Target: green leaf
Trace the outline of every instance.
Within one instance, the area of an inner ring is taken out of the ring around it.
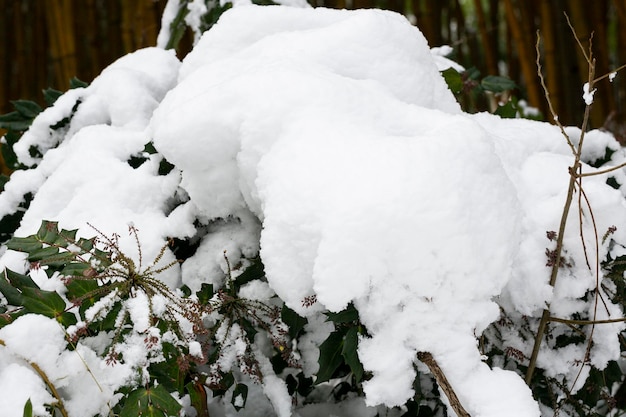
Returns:
[[[32,122],[32,119],[24,118],[19,112],[15,111],[0,116],[0,128],[20,132],[26,131],[30,126]]]
[[[73,279],[66,285],[67,291],[67,298],[70,300],[75,300],[88,295],[92,294],[100,288],[96,280],[88,279]]]
[[[93,249],[94,245],[94,238],[90,239],[80,238],[79,240],[75,242],[75,245],[81,249],[84,253],[90,252]]]
[[[499,116],[503,118],[516,118],[517,114],[517,106],[512,102],[510,101],[504,105],[498,106],[499,107],[495,110],[494,114]]]
[[[34,262],[51,259],[63,255],[59,253],[59,248],[51,246],[41,248],[29,252],[28,260],[31,262]]]
[[[22,296],[20,292],[15,288],[11,284],[7,277],[7,274],[11,273],[15,274],[11,270],[5,269],[3,276],[0,280],[0,291],[6,299],[9,305],[16,306],[22,306]]]
[[[170,343],[165,342],[162,344],[163,354],[165,360],[157,363],[150,364],[149,369],[150,375],[162,386],[167,390],[171,392],[175,391],[179,392],[183,392],[186,374],[180,367],[177,362],[177,360],[181,355],[178,349]]]
[[[0,328],[12,323],[13,322],[19,317],[27,313],[24,309],[19,309],[21,310],[13,311],[14,312],[0,314]]]
[[[209,300],[213,297],[214,293],[212,284],[204,283],[203,284],[202,282],[200,290],[195,294],[198,298],[198,302],[203,305],[208,304]]]
[[[481,80],[481,85],[484,90],[496,93],[500,93],[506,91],[515,89],[517,87],[514,81],[506,77],[489,75]]]
[[[342,355],[345,361],[349,366],[355,377],[356,382],[360,382],[363,376],[364,371],[363,366],[358,357],[357,349],[358,347],[358,327],[355,326],[350,328],[346,334],[343,345],[342,351]]]
[[[27,275],[19,274],[9,269],[5,269],[4,276],[9,282],[12,287],[16,288],[22,292],[25,288],[32,288],[39,289],[38,285]]]
[[[62,297],[56,292],[42,290],[37,288],[31,288],[27,287],[22,290],[23,300],[23,305],[28,312],[32,313],[41,314],[51,318],[56,318],[60,316],[65,312],[66,304]]]
[[[358,312],[351,302],[345,309],[337,313],[329,312],[325,313],[329,320],[337,324],[342,323],[346,323],[355,322],[359,320]]]
[[[318,361],[319,365],[319,370],[316,376],[317,377],[315,383],[318,384],[327,381],[332,378],[333,374],[343,362],[342,349],[343,351],[343,340],[344,336],[343,332],[335,331],[329,335],[329,337],[319,346],[320,356]]]
[[[235,279],[235,283],[238,288],[253,280],[265,277],[264,266],[259,256],[258,258],[253,259],[251,265]]]
[[[235,383],[235,379],[231,371],[227,373],[223,374],[221,380],[219,381],[219,385],[212,384],[210,387],[214,397],[224,395],[229,388]]]
[[[119,417],[136,417],[140,416],[153,417],[157,416],[162,417],[177,416],[182,407],[161,384],[155,387],[141,388],[132,391],[128,396]]]
[[[81,88],[87,87],[89,84],[81,80],[76,77],[72,77],[74,78],[70,79],[70,89]]]
[[[89,278],[94,277],[96,273],[92,266],[88,263],[84,262],[66,262],[64,267],[60,271],[60,275],[67,277],[72,277]],[[70,261],[75,257],[72,254]],[[88,280],[88,282],[96,282],[92,280]]]
[[[193,381],[186,384],[185,387],[186,391],[189,395],[191,404],[195,409],[198,417],[210,417],[208,408],[207,403],[207,395],[203,384],[199,382]]]
[[[26,403],[23,410],[23,417],[33,417],[33,409],[31,400],[29,398]]]
[[[451,91],[456,94],[462,91],[464,84],[460,73],[453,68],[449,68],[441,72],[442,76],[443,76],[446,83]]]
[[[247,385],[238,383],[235,387],[233,393],[231,400],[231,403],[236,410],[238,411],[245,407],[246,401],[247,401],[248,389]]]
[[[18,113],[19,113],[26,118],[30,119],[34,119],[43,109],[36,103],[32,101],[26,100],[16,100],[11,102]]]
[[[8,249],[16,251],[29,253],[33,251],[37,250],[43,247],[43,244],[39,241],[33,236],[27,237],[12,237],[6,244]]]
[[[77,323],[77,319],[75,315],[72,313],[68,312],[64,312],[59,316],[57,317],[57,321],[67,328],[69,326],[74,325]]]
[[[305,318],[300,316],[294,311],[285,305],[284,304],[281,313],[281,320],[288,326],[290,339],[295,339],[299,334],[304,327],[309,321]]]
[[[59,231],[58,226],[58,222],[43,220],[36,235],[39,240],[44,243],[61,247],[67,247],[69,244],[74,242],[77,230],[64,230]]]
[[[50,88],[43,90],[44,99],[46,102],[47,106],[52,106],[56,101],[63,93],[61,91]]]

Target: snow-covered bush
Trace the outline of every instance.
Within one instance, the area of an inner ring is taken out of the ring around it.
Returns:
[[[608,414],[622,375],[619,369],[624,284],[620,267],[626,254],[626,209],[623,171],[575,179],[573,209],[562,219],[571,173],[600,171],[623,160],[625,154],[611,135],[526,120],[462,112],[442,77],[423,36],[401,16],[390,12],[247,6],[226,11],[181,63],[171,51],[147,47],[110,65],[91,85],[71,90],[42,112],[13,148],[26,170],[15,171],[0,197],[0,217],[24,210],[21,222],[0,259],[5,274],[1,280],[0,385],[1,415],[21,415],[28,400],[34,415],[139,415],[176,415],[380,416],[445,415],[463,409],[473,417]],[[547,311],[548,327],[527,385],[523,379]],[[576,162],[576,146],[584,138],[580,166]]]

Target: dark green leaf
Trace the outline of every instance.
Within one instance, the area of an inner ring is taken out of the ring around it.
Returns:
[[[516,88],[515,82],[510,79],[506,77],[489,75],[481,80],[481,85],[484,90],[496,93],[500,93],[505,91],[512,90]]]
[[[23,301],[20,291],[12,286],[10,282],[7,277],[7,273],[14,273],[6,268],[0,281],[0,291],[6,299],[9,305],[16,306],[21,306]]]
[[[31,400],[29,398],[26,403],[23,410],[23,417],[33,417],[33,409]]]
[[[325,313],[327,316],[329,321],[336,323],[346,323],[355,322],[359,320],[358,312],[351,302],[345,309],[337,313],[329,312]]]
[[[81,249],[84,253],[90,252],[93,249],[94,245],[94,238],[90,239],[80,238],[79,240],[75,242],[75,245]]]
[[[185,385],[186,392],[189,394],[191,404],[195,409],[198,417],[210,417],[207,402],[207,396],[204,385],[201,383],[196,381],[192,381]]]
[[[204,283],[202,284],[201,285],[201,289],[195,294],[198,298],[198,302],[203,305],[206,305],[213,296],[214,294],[213,289],[213,285],[211,284]]]
[[[175,167],[176,166],[172,164],[164,158],[162,158],[159,164],[158,173],[158,175],[160,175],[164,176],[170,173]]]
[[[100,288],[96,280],[90,279],[73,279],[66,285],[67,291],[67,298],[70,300],[75,300],[86,296],[92,294]]]
[[[67,277],[72,277],[89,278],[94,277],[96,273],[92,266],[88,263],[84,262],[73,262],[67,263],[66,261],[64,268],[60,270],[60,275]],[[72,257],[68,261],[74,260],[74,255],[68,254]],[[95,282],[94,280],[90,282]]]
[[[150,375],[162,386],[166,389],[171,392],[175,391],[179,392],[183,392],[185,382],[184,380],[186,375],[181,369],[176,360],[180,355],[179,351],[175,346],[170,343],[163,343],[163,355],[165,360],[161,362],[151,364],[149,368]]]
[[[358,345],[358,329],[356,326],[350,328],[346,334],[342,350],[342,355],[345,361],[349,366],[355,377],[356,382],[360,382],[363,376],[364,369],[358,357],[357,351]]]
[[[77,324],[77,319],[75,315],[72,313],[68,312],[63,312],[59,317],[58,315],[57,320],[66,327]]]
[[[60,255],[58,247],[49,246],[38,249],[29,252],[28,260],[31,262],[46,260],[53,258],[57,259]]]
[[[19,274],[9,269],[5,269],[4,276],[9,282],[12,287],[16,288],[22,292],[25,288],[32,288],[39,289],[38,285],[27,275]]]
[[[238,383],[235,387],[232,396],[231,403],[236,410],[238,411],[245,407],[246,401],[247,401],[248,389],[247,385]]]
[[[89,84],[81,80],[76,77],[72,77],[74,78],[70,79],[70,89],[81,88],[87,87]]]
[[[13,250],[21,252],[25,252],[29,253],[36,250],[42,248],[43,244],[39,241],[33,236],[27,237],[12,237],[6,244],[7,248]]]
[[[7,313],[0,314],[0,328],[1,328],[13,322],[19,317],[27,313],[24,309],[20,309],[18,310]]]
[[[210,388],[214,396],[219,396],[224,395],[229,388],[235,383],[235,379],[231,371],[227,373],[223,374],[221,379],[218,385],[211,385]]]
[[[34,119],[43,109],[36,103],[32,101],[26,100],[16,100],[11,102],[18,113],[19,113],[26,118],[30,119]]]
[[[74,241],[77,230],[63,230],[59,231],[58,226],[58,222],[43,220],[36,235],[41,242],[52,245],[63,247],[67,247],[69,243]]]
[[[251,281],[257,279],[262,279],[265,275],[264,270],[264,266],[259,256],[258,258],[253,259],[252,264],[242,273],[236,278],[236,284],[238,287],[242,286]]]
[[[319,347],[320,355],[318,362],[319,364],[319,370],[316,376],[317,377],[315,383],[318,384],[327,381],[332,378],[333,374],[339,367],[343,361],[342,353],[344,336],[343,332],[335,331],[329,335],[329,336]]]
[[[46,102],[47,106],[52,106],[56,101],[63,93],[61,91],[50,88],[43,90],[44,99]]]
[[[284,305],[281,311],[281,320],[288,326],[289,330],[289,337],[294,340],[307,323],[308,322],[306,318],[302,317],[292,310],[285,305]]]
[[[28,312],[32,313],[41,314],[54,319],[64,313],[67,304],[57,292],[47,291],[36,288],[25,287],[22,291],[23,299],[23,305]]]
[[[1,143],[0,146],[1,152],[4,159],[5,165],[9,168],[13,170],[23,169],[23,167],[18,160],[17,156],[14,151],[13,146],[19,139],[21,135],[14,131],[9,131],[4,137],[6,143]]]
[[[446,83],[451,91],[456,94],[462,91],[463,87],[463,81],[460,73],[453,68],[449,68],[441,72],[442,76],[443,76]]]
[[[0,174],[0,191],[3,191],[6,184],[10,179],[10,177],[9,176],[4,174]]]
[[[130,393],[127,398],[119,417],[133,417],[144,416],[155,417],[157,416],[162,417],[177,416],[182,407],[163,386],[157,385],[156,387],[140,388]]]
[[[0,128],[20,132],[26,131],[30,126],[33,120],[29,118],[24,118],[19,112],[15,111],[0,116]]]
[[[145,152],[152,155],[157,153],[156,147],[155,149],[153,142],[148,142],[144,147],[144,152]]]
[[[506,103],[506,104],[498,106],[499,107],[495,110],[494,114],[499,116],[503,118],[516,118],[517,114],[517,108],[513,102],[510,101]]]

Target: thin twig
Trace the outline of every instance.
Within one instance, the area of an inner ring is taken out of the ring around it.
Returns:
[[[611,74],[615,74],[625,68],[626,68],[626,64],[624,64],[617,68],[593,80],[594,83],[601,80],[605,78],[608,78]]]
[[[63,417],[68,417],[68,414],[64,406],[62,398],[54,385],[47,376],[45,372],[35,363],[28,361],[29,365],[37,372],[41,379],[42,379],[53,396],[57,399],[57,403],[53,405],[59,410]]]
[[[569,325],[587,325],[604,324],[608,324],[624,322],[626,321],[626,317],[618,318],[614,319],[596,320],[580,320],[566,319],[554,317],[550,316],[548,321],[561,323]]]
[[[561,262],[564,236],[568,217],[576,187],[582,188],[582,178],[580,178],[581,158],[585,134],[588,124],[591,104],[586,105],[583,121],[581,128],[581,135],[577,147],[574,151],[574,161],[573,166],[569,168],[570,177],[566,199],[561,217],[557,238],[555,263],[552,266],[550,278],[550,286],[554,287],[556,282]],[[527,386],[531,384],[533,374],[536,367],[537,359],[543,338],[550,320],[549,304],[543,311],[539,324],[525,379]],[[591,46],[588,55],[576,34],[576,33],[566,13],[566,17],[570,28],[589,65],[589,90],[592,91],[595,66],[595,60],[592,55]],[[541,84],[544,89],[545,96],[551,110],[553,109],[548,91],[544,83]],[[539,52],[539,40],[537,46],[537,52],[538,74],[542,79]],[[572,149],[574,148],[568,136],[562,127],[561,131],[563,135]],[[558,116],[554,113],[555,120],[558,124]]]
[[[536,63],[537,67],[537,72],[540,79],[540,83],[544,92],[549,108],[549,109],[554,121],[559,128],[562,134],[566,139],[567,143],[572,151],[573,155],[576,155],[576,151],[569,137],[565,131],[564,126],[560,122],[557,114],[550,99],[550,95],[543,76],[541,63],[540,60],[540,42],[541,40],[539,31],[537,31],[537,41],[535,46],[537,55]]]
[[[471,417],[471,415],[465,410],[452,387],[446,377],[444,373],[430,352],[418,352],[417,355],[418,359],[426,365],[435,378],[436,381],[439,386],[444,392],[449,401],[451,406],[458,417]]]
[[[586,173],[578,173],[577,176],[582,177],[588,177],[605,174],[626,167],[626,162],[622,163],[622,164],[609,168],[603,170]]]

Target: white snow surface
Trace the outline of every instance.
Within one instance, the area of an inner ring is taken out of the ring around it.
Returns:
[[[248,209],[262,219],[261,252],[270,285],[289,306],[305,316],[322,307],[338,312],[353,301],[373,337],[361,341],[359,353],[365,367],[375,375],[365,386],[368,404],[401,405],[412,396],[413,364],[417,351],[431,351],[444,367],[453,383],[463,384],[462,397],[469,401],[472,416],[491,416],[512,409],[521,416],[538,415],[538,408],[518,375],[492,371],[481,363],[474,336],[499,316],[498,306],[490,300],[506,286],[518,248],[521,219],[516,189],[502,165],[493,136],[472,119],[462,114],[438,72],[424,37],[402,17],[388,12],[248,8],[229,11],[201,40],[182,65],[178,84],[156,110],[151,126],[156,147],[182,171],[182,185],[207,218],[224,217]],[[317,294],[318,308],[303,308],[304,297]],[[484,401],[472,401],[481,390]]]
[[[523,120],[504,120],[488,114],[465,115],[447,88],[423,35],[402,16],[389,12],[246,6],[228,10],[180,65],[172,53],[154,48],[143,49],[112,64],[91,86],[68,93],[39,117],[15,150],[36,169],[15,173],[0,197],[0,215],[13,212],[25,192],[37,192],[15,235],[34,234],[42,219],[58,220],[65,229],[80,228],[80,235],[94,236],[88,221],[104,233],[119,233],[124,250],[134,251],[134,239],[124,235],[129,222],[139,229],[144,260],[152,260],[167,237],[191,237],[195,232],[193,221],[214,222],[195,255],[163,277],[172,287],[183,282],[195,291],[204,281],[217,284],[226,269],[224,251],[232,262],[260,251],[270,288],[251,285],[244,289],[262,298],[275,293],[292,309],[310,318],[310,340],[301,341],[302,358],[315,357],[315,348],[329,330],[318,314],[324,310],[339,311],[353,302],[371,336],[360,340],[358,355],[373,378],[365,383],[366,405],[402,405],[412,396],[417,351],[432,352],[472,417],[540,416],[539,407],[521,377],[513,372],[487,366],[481,359],[476,337],[501,314],[495,300],[515,314],[536,315],[550,302],[552,315],[567,318],[581,309],[578,299],[595,286],[596,278],[580,261],[552,289],[546,264],[547,232],[558,229],[573,157],[558,129],[548,124]],[[606,186],[604,177],[584,179],[600,235],[612,224],[626,224],[623,193]],[[600,367],[619,357],[619,323],[595,329],[591,362]],[[570,375],[575,360],[584,358],[584,346],[557,355],[545,346],[537,364],[549,375]],[[7,385],[6,372],[32,389],[35,407],[51,399],[27,365],[0,367],[0,387]],[[177,168],[166,175],[157,175],[158,161],[153,158],[135,170],[125,162],[149,141]],[[17,323],[28,320],[62,345],[62,330],[56,323],[26,316],[0,330],[0,340],[23,340]],[[283,382],[263,363],[271,377],[263,388],[280,417],[294,413]],[[577,213],[572,211],[564,245],[572,259],[583,259]],[[63,142],[47,127],[69,114],[77,99],[81,100]],[[6,251],[0,264],[22,272],[25,268],[23,254]],[[589,222],[582,222],[586,245],[595,249],[596,241]],[[601,144],[591,148],[591,156],[615,141],[594,132]],[[600,318],[620,317],[620,310],[608,302]],[[40,161],[27,154],[32,144],[47,152]],[[524,347],[517,334],[504,335],[511,346]],[[16,351],[0,346],[0,363]],[[318,303],[305,308],[303,299],[315,295]],[[618,228],[613,238],[626,243],[625,232]],[[598,257],[605,255],[608,245],[598,245]],[[82,376],[80,363],[67,368]],[[315,363],[304,363],[304,369],[314,373]],[[11,410],[2,399],[0,413]],[[173,209],[174,198],[187,201]],[[47,358],[20,356],[45,363]],[[163,264],[174,258],[167,250]]]

